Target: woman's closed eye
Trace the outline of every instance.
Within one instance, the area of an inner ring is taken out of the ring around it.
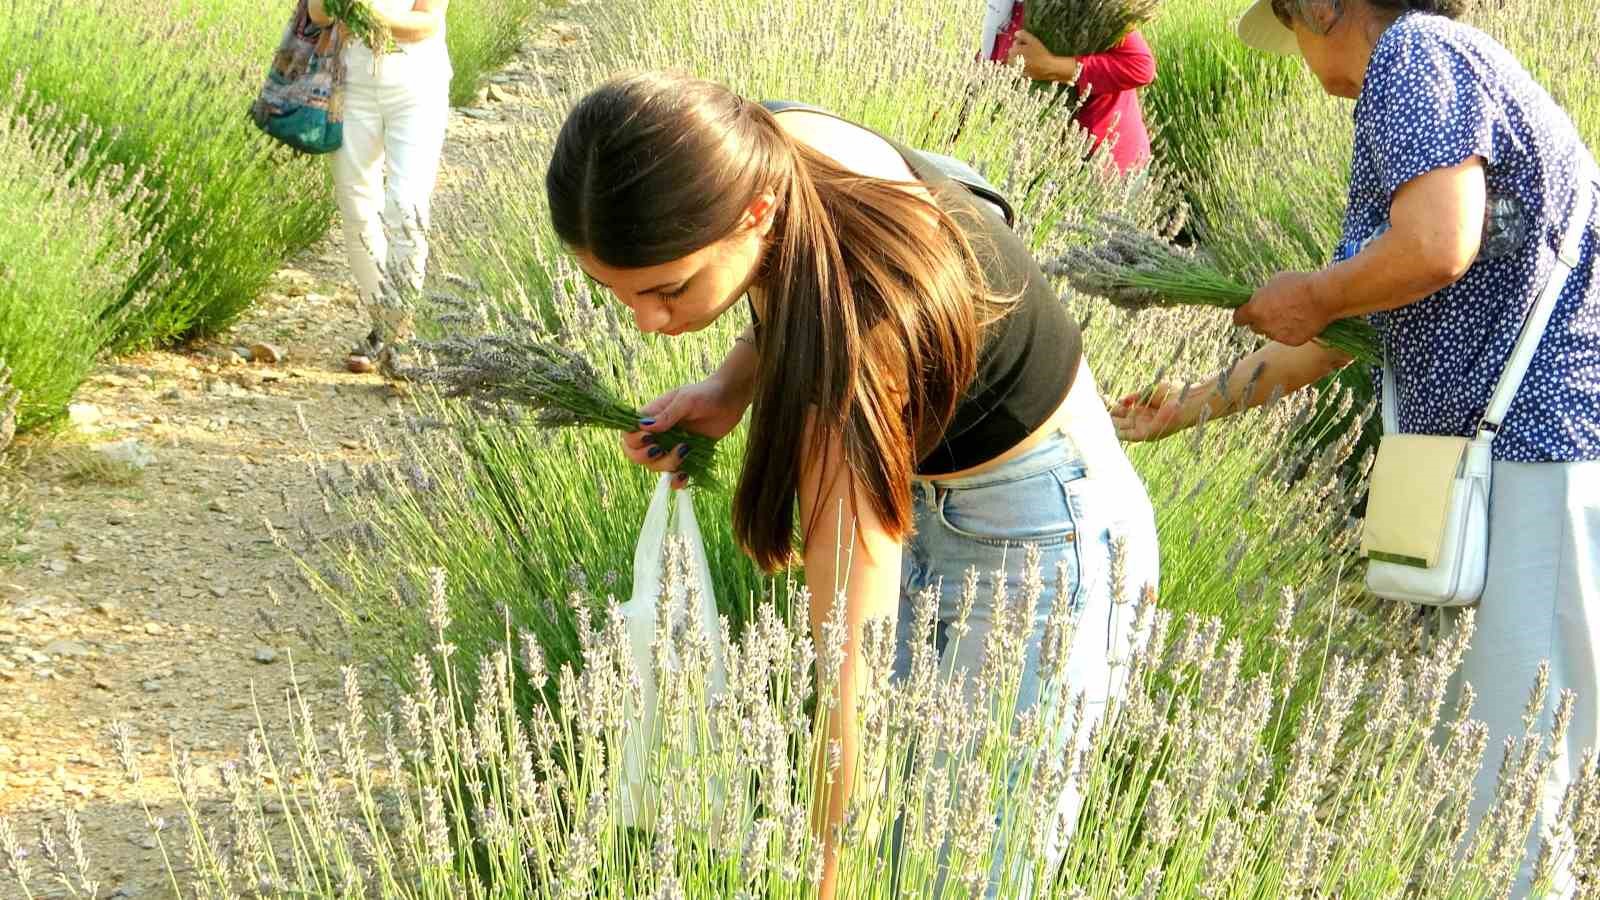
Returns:
[[[635,296],[641,297],[650,296],[664,301],[682,297],[696,281],[695,275],[691,274],[675,284],[673,282],[657,283],[649,287],[637,290]],[[584,279],[593,286],[607,290],[620,299],[622,295],[616,288],[594,276],[585,267],[582,271]]]

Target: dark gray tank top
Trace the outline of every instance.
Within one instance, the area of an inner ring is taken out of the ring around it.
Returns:
[[[1082,356],[1081,333],[1022,240],[1009,228],[1006,218],[1011,210],[997,191],[986,197],[980,176],[961,165],[982,184],[975,186],[967,176],[957,180],[950,175],[951,160],[923,153],[884,137],[900,154],[911,170],[948,212],[960,206],[973,214],[955,217],[974,248],[990,291],[1000,297],[1018,297],[1002,318],[988,327],[975,376],[967,387],[940,442],[917,463],[916,472],[923,477],[955,472],[992,460],[1022,442],[1050,418],[1069,392]],[[830,115],[827,111],[799,104],[769,101],[762,104],[775,113],[794,108]]]

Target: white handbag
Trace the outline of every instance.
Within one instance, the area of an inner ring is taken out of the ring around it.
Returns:
[[[1360,551],[1369,559],[1365,584],[1372,593],[1388,599],[1437,606],[1467,606],[1481,599],[1488,570],[1492,443],[1521,384],[1572,269],[1576,267],[1593,206],[1595,190],[1582,191],[1551,272],[1525,323],[1474,437],[1400,434],[1397,423],[1395,380],[1386,356],[1383,369],[1382,410],[1384,432],[1372,473]]]

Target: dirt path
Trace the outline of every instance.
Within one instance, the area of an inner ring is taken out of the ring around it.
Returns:
[[[8,818],[24,845],[36,846],[40,823],[60,829],[59,809],[77,808],[101,897],[157,897],[171,892],[140,801],[178,825],[171,747],[189,748],[209,807],[218,805],[221,764],[240,756],[259,698],[270,734],[287,734],[282,696],[293,669],[314,707],[333,709],[350,651],[334,613],[301,582],[292,558],[272,545],[262,519],[269,519],[298,546],[301,512],[318,506],[311,462],[359,464],[370,458],[363,435],[401,428],[404,402],[376,376],[345,373],[342,354],[367,329],[353,299],[337,230],[276,275],[270,288],[231,333],[187,352],[153,352],[105,364],[83,387],[67,433],[20,442],[0,476],[28,522],[13,550],[0,532],[0,817]],[[578,38],[582,2],[547,15],[477,108],[452,113],[438,200],[447,203],[468,149],[501,134],[540,97],[541,62]],[[145,780],[136,788],[126,784],[106,731],[116,720],[132,724]],[[148,463],[142,470],[102,465],[99,445],[125,441]],[[231,349],[264,342],[284,351],[278,363],[246,362]],[[36,848],[34,888],[45,896],[68,895],[51,885]],[[22,896],[15,883],[0,870],[0,898]],[[319,534],[339,526],[318,513],[308,523]]]

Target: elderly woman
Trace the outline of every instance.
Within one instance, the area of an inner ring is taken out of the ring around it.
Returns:
[[[1355,147],[1342,244],[1328,269],[1276,275],[1234,317],[1272,341],[1234,366],[1231,377],[1182,394],[1171,386],[1120,401],[1113,417],[1124,439],[1153,440],[1192,425],[1208,403],[1214,416],[1263,403],[1275,392],[1300,389],[1350,361],[1310,340],[1332,320],[1369,315],[1385,339],[1400,432],[1463,436],[1475,433],[1530,310],[1547,285],[1559,292],[1552,316],[1493,444],[1488,576],[1476,614],[1477,634],[1459,673],[1477,692],[1473,715],[1490,725],[1492,748],[1522,731],[1521,713],[1541,660],[1549,660],[1551,695],[1569,687],[1579,695],[1570,729],[1541,796],[1517,893],[1525,893],[1540,841],[1551,838],[1557,805],[1588,748],[1595,747],[1600,707],[1600,292],[1596,165],[1568,117],[1501,44],[1455,20],[1463,0],[1256,0],[1238,24],[1241,39],[1262,50],[1301,54],[1328,94],[1354,99]],[[1479,815],[1493,802],[1497,758],[1480,770],[1473,810]],[[1578,238],[1576,256],[1557,266],[1558,248],[1569,233]],[[1458,610],[1440,613],[1450,625]]]
[[[445,18],[448,0],[378,0],[371,5],[377,18],[394,35],[393,47],[372,49],[358,40],[347,40],[343,51],[346,70],[343,141],[332,162],[335,196],[343,218],[347,254],[361,301],[370,315],[375,328],[348,356],[346,366],[355,372],[391,371],[391,351],[386,342],[409,337],[411,323],[403,308],[393,303],[391,280],[414,289],[422,285],[429,249],[426,239],[432,194],[436,184],[449,116],[449,93],[453,72],[446,45]],[[309,15],[321,26],[331,22],[322,0],[309,0]]]

